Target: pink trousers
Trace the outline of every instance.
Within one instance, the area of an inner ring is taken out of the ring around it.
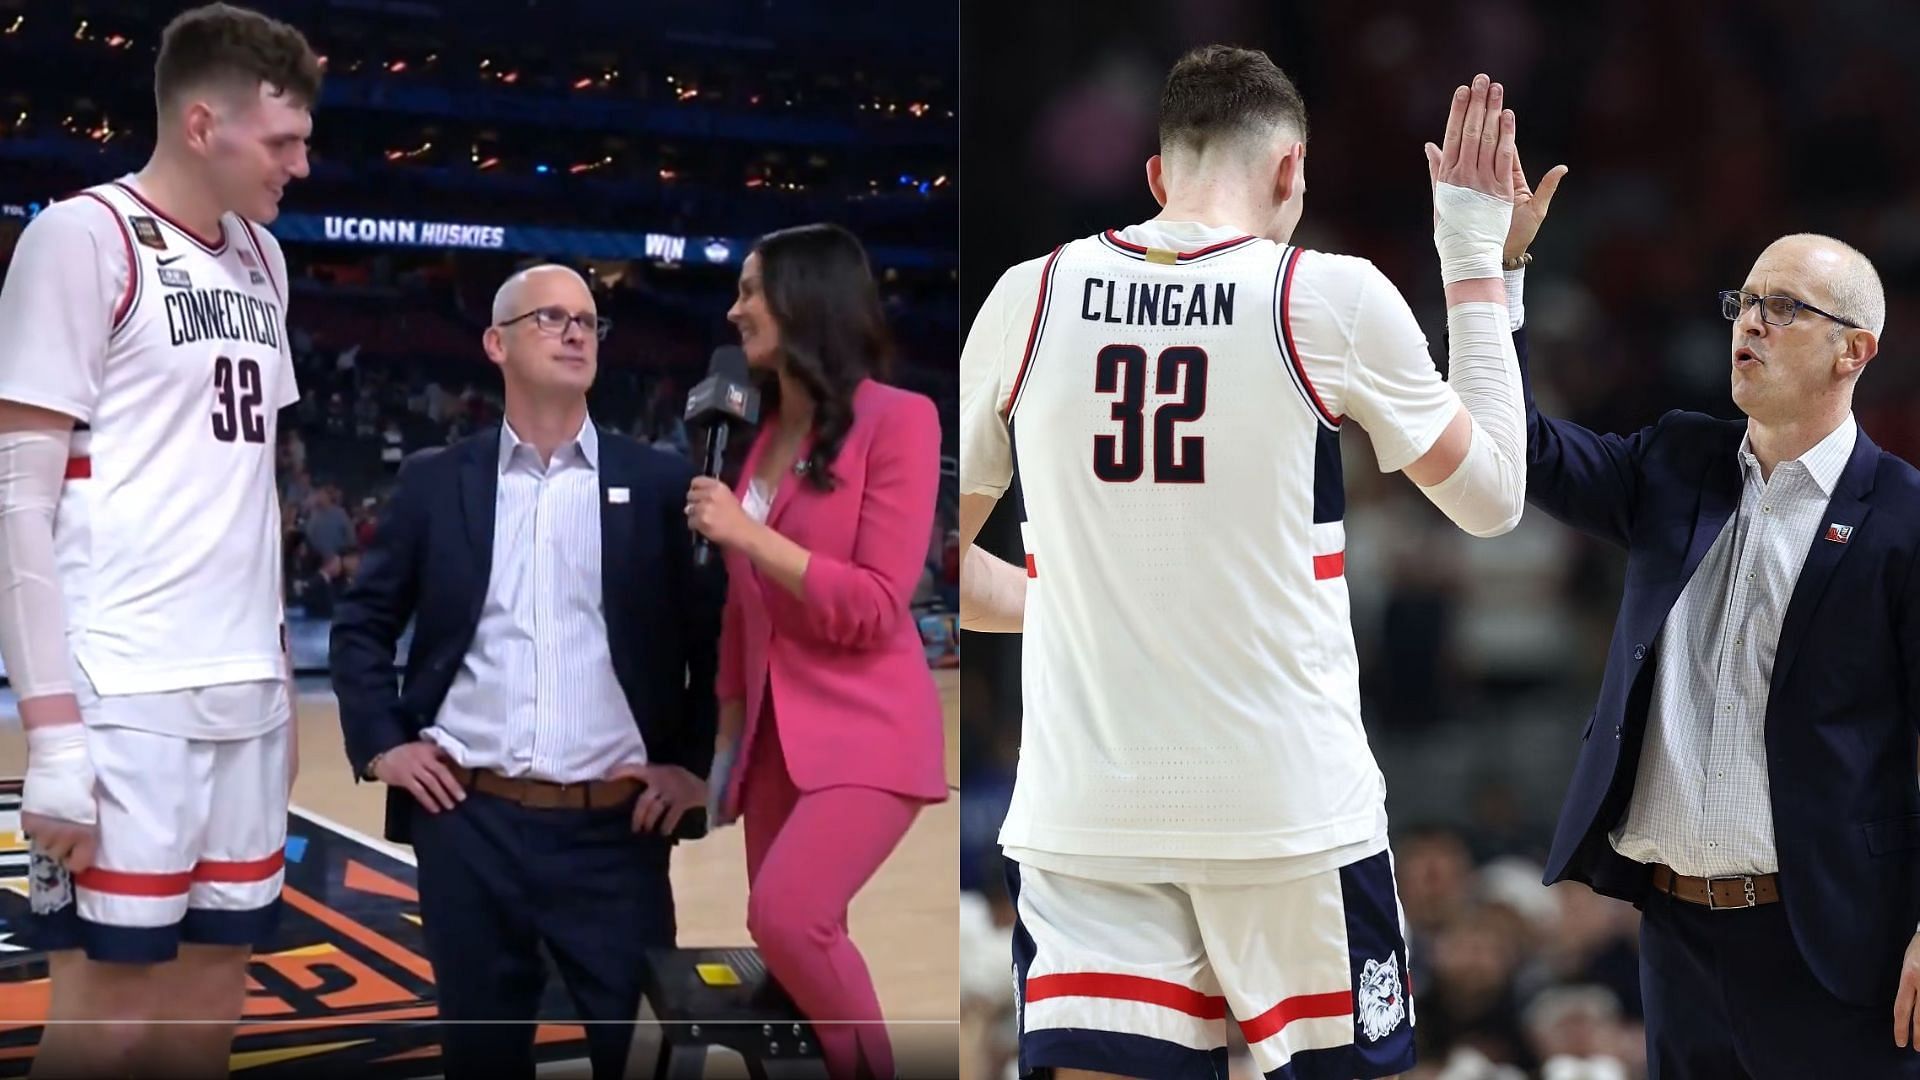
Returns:
[[[771,707],[762,716],[743,781],[741,808],[750,891],[747,924],[770,973],[814,1026],[832,1080],[894,1076],[892,1051],[866,964],[848,934],[848,904],[902,839],[922,804],[914,799],[874,788],[845,786],[800,793],[788,773]]]

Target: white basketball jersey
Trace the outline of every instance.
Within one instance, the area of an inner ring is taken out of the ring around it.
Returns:
[[[1384,468],[1399,469],[1428,448],[1459,406],[1434,370],[1405,304],[1370,264],[1198,226],[1152,223],[1064,244],[1037,268],[1007,276],[1030,284],[1017,348],[1002,349],[1012,377],[991,381],[978,319],[963,363],[962,490],[1000,494],[999,441],[1019,480],[1028,581],[1024,621],[1023,732],[1018,782],[1000,840],[1010,847],[1091,856],[1227,859],[1284,858],[1367,841],[1380,824],[1385,787],[1362,728],[1344,561],[1344,500],[1339,438],[1344,403],[1365,414]],[[1353,357],[1364,349],[1363,306],[1383,284],[1415,337],[1399,345],[1426,371],[1381,397]]]
[[[281,535],[275,475],[276,413],[299,397],[286,344],[284,263],[273,237],[235,215],[225,215],[217,238],[196,238],[123,181],[98,186],[52,206],[23,235],[0,308],[0,397],[68,412],[78,423],[54,532],[74,659],[100,695],[146,693],[282,677],[280,583]],[[73,268],[73,260],[98,260],[101,267]],[[235,723],[256,728],[264,718],[248,717]],[[25,323],[10,318],[24,309],[33,313]]]

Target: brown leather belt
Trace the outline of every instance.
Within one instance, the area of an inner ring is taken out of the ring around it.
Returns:
[[[1708,878],[1683,876],[1662,864],[1652,864],[1652,886],[1657,891],[1681,900],[1715,910],[1744,909],[1779,902],[1778,874],[1736,875]]]
[[[611,809],[630,803],[638,796],[644,786],[643,782],[634,778],[588,781],[565,784],[529,778],[513,778],[488,770],[474,770],[449,762],[447,768],[463,789],[495,796],[532,809]]]

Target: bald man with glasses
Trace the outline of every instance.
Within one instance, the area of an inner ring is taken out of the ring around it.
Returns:
[[[674,944],[675,916],[668,874],[672,835],[689,812],[703,813],[718,710],[713,696],[722,580],[695,567],[682,505],[693,471],[685,461],[594,426],[586,406],[608,320],[599,316],[585,280],[565,266],[539,266],[515,274],[499,291],[482,345],[505,381],[505,423],[403,467],[357,579],[342,601],[332,632],[332,669],[348,755],[357,778],[388,784],[387,837],[416,848],[424,936],[436,983],[447,1076],[534,1075],[534,1024],[551,956],[587,1031],[595,1078],[620,1077],[638,1010],[644,949]],[[402,680],[392,670],[396,644],[410,618],[416,625]]]
[[[1699,1080],[1920,1077],[1913,1003],[1920,983],[1920,581],[1920,472],[1877,447],[1852,417],[1854,386],[1878,350],[1887,307],[1879,278],[1865,255],[1832,237],[1797,233],[1768,245],[1739,288],[1718,294],[1731,327],[1729,380],[1744,421],[1674,410],[1633,435],[1601,434],[1539,413],[1528,385],[1529,501],[1566,524],[1627,549],[1625,587],[1597,703],[1586,728],[1546,869],[1547,883],[1572,879],[1641,907],[1641,971],[1651,1080]],[[1510,314],[1524,374],[1528,363],[1523,306],[1524,253],[1543,214],[1517,215],[1508,243]]]

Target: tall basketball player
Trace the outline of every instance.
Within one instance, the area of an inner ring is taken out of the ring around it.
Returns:
[[[1229,1007],[1266,1076],[1347,1080],[1396,1074],[1414,1063],[1405,945],[1387,843],[1383,780],[1365,741],[1345,580],[1340,429],[1349,417],[1367,431],[1382,471],[1403,471],[1461,528],[1480,537],[1508,532],[1522,515],[1526,448],[1518,368],[1510,338],[1501,253],[1513,213],[1514,117],[1485,75],[1456,92],[1435,176],[1436,237],[1447,297],[1451,382],[1441,380],[1408,304],[1370,262],[1290,245],[1304,203],[1306,114],[1297,90],[1264,53],[1210,46],[1181,58],[1163,88],[1159,154],[1146,164],[1158,218],[1068,243],[1003,275],[972,325],[962,359],[962,542],[968,544],[1017,471],[1023,500],[1024,572],[978,551],[967,552],[963,626],[1023,633],[1023,736],[1015,793],[1002,833],[1019,920],[1015,935],[1022,1069],[1148,1077],[1223,1076]]]
[[[307,174],[307,141],[321,70],[298,31],[252,12],[216,4],[179,15],[165,30],[156,67],[157,147],[143,170],[53,204],[25,229],[0,294],[0,656],[19,699],[29,750],[21,817],[32,844],[31,936],[52,954],[50,1020],[35,1065],[36,1076],[224,1075],[251,951],[271,930],[278,908],[294,738],[280,595],[280,527],[274,473],[276,412],[297,399],[285,326],[286,263],[268,231],[286,184]]]

